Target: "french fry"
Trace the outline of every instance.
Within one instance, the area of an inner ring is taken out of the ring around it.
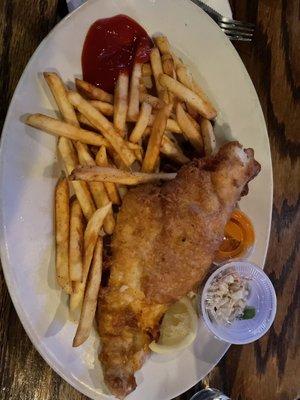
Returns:
[[[115,129],[124,137],[126,130],[126,122],[128,103],[128,92],[129,78],[127,73],[121,73],[118,78],[115,89],[114,102],[114,112],[113,121]]]
[[[146,102],[147,103],[153,107],[153,109],[158,109],[162,108],[165,104],[166,103],[162,100],[152,95],[146,93],[142,93],[141,95],[140,93],[140,102],[142,103]]]
[[[125,164],[129,167],[135,160],[134,154],[120,135],[116,131],[110,121],[87,101],[81,97],[78,93],[74,92],[70,92],[68,95],[69,100],[73,106],[77,108],[79,112],[83,114],[97,130],[101,131],[104,137],[109,141],[111,145],[114,149],[119,155],[122,159]]]
[[[87,126],[91,129],[93,129],[98,130],[93,126],[92,126],[85,116],[79,113],[77,116],[79,122]],[[126,141],[126,143],[129,148],[130,149],[134,151],[140,151],[140,145],[130,142]],[[178,130],[182,133],[176,121],[171,120],[171,121],[168,122],[168,126],[170,122],[170,130],[172,127],[176,130]],[[107,140],[103,138],[103,146],[105,146],[107,148],[113,148]],[[151,118],[151,120],[153,124],[153,120]],[[96,146],[94,147],[98,147],[100,146]],[[175,122],[175,126],[174,124]]]
[[[196,130],[200,133],[201,133],[201,130],[200,125],[187,111],[186,115],[187,117],[190,121]]]
[[[138,63],[135,63],[133,67],[130,84],[129,102],[128,109],[128,116],[129,120],[133,120],[134,121],[138,118],[139,112],[139,94],[140,82],[142,71],[141,73],[142,68],[142,64]]]
[[[172,52],[172,57],[174,61],[175,69],[178,69],[176,68],[182,65],[184,65],[182,61],[176,54]]]
[[[176,79],[176,76],[174,62],[173,58],[171,54],[163,54],[161,59],[162,59],[163,72],[173,78]]]
[[[216,149],[216,141],[212,125],[210,121],[204,118],[202,118],[200,123],[202,136],[204,145],[204,152],[206,157],[209,156],[213,155]]]
[[[160,83],[159,78],[159,76],[164,73],[163,72],[162,64],[160,55],[159,50],[157,47],[153,47],[150,54],[150,60],[154,78],[156,87],[156,89],[158,96],[161,100],[166,100],[165,94],[164,96],[165,91]]]
[[[97,131],[96,129],[83,114],[79,113],[77,113],[77,119],[80,124],[83,128],[88,128],[88,130],[93,131]]]
[[[55,190],[55,231],[56,253],[56,276],[59,286],[68,294],[72,293],[72,289],[69,271],[69,223],[70,219],[69,200],[69,187],[67,179],[64,178],[59,180]]]
[[[95,206],[88,187],[85,182],[72,182],[73,189],[79,202],[83,212],[86,219],[89,220],[95,211]],[[72,142],[62,137],[58,140],[58,149],[60,153],[64,163],[68,176],[78,164],[78,159],[72,143]]]
[[[64,85],[59,75],[53,72],[44,72],[44,77],[53,95],[64,120],[68,123],[76,126],[80,126],[79,125],[74,109],[68,100],[66,90]]]
[[[141,81],[145,88],[147,89],[151,89],[153,88],[152,77],[150,76],[142,76]]]
[[[117,188],[115,184],[110,182],[104,182],[104,185],[106,189],[108,195],[112,203],[115,204],[120,205],[121,203],[119,194]],[[95,158],[96,165],[100,166],[101,167],[108,167],[109,165],[108,159],[107,157],[106,148],[103,146],[101,146]]]
[[[71,180],[77,179],[80,180],[96,182],[111,182],[126,185],[135,185],[143,183],[152,182],[158,180],[170,180],[175,178],[176,174],[172,173],[150,173],[132,172],[120,170],[115,168],[106,167],[86,167],[78,166],[73,172],[70,177]]]
[[[178,80],[185,86],[191,90],[193,91],[194,89],[193,80],[191,75],[188,69],[185,65],[182,64],[176,68],[176,72]]]
[[[176,121],[170,118],[168,118],[166,128],[167,131],[170,131],[176,133],[182,133],[182,130]],[[156,115],[152,114],[149,119],[149,125],[147,126],[152,126]]]
[[[144,153],[142,146],[140,146],[139,149],[134,150],[136,157],[138,162],[136,162],[132,165],[136,167],[137,168],[132,170],[136,171],[134,170],[140,171],[140,164],[142,164]]]
[[[197,151],[200,154],[203,150],[203,141],[200,133],[195,127],[191,121],[188,117],[188,115],[184,110],[181,104],[177,102],[176,109],[176,113],[177,121],[184,134],[186,137]]]
[[[101,237],[98,237],[95,247],[94,251],[93,258],[88,277],[80,316],[79,322],[73,342],[73,347],[77,347],[84,343],[88,338],[90,334],[92,328],[96,310],[99,290],[101,281],[102,273],[102,264],[103,242]]]
[[[146,128],[148,125],[152,109],[151,105],[146,102],[142,103],[142,104],[140,112],[139,117],[133,130],[130,136],[129,140],[134,143],[138,143],[142,137]]]
[[[106,116],[113,116],[114,114],[114,105],[109,103],[97,100],[90,100],[90,104],[91,104],[103,114]]]
[[[82,277],[83,261],[83,246],[84,224],[84,219],[82,210],[79,203],[76,198],[71,204],[70,211],[70,239],[69,244],[69,259],[70,281],[81,281]]]
[[[122,185],[118,185],[118,191],[121,199],[123,200],[128,191],[127,187]]]
[[[56,119],[42,114],[30,114],[26,120],[26,124],[50,134],[60,137],[64,137],[75,141],[79,141],[83,143],[88,144],[99,146],[103,145],[108,146],[109,144],[107,140],[98,134],[94,132],[89,131]]]
[[[44,77],[55,99],[64,120],[68,123],[77,127],[79,127],[79,123],[75,112],[67,97],[67,92],[61,78],[55,73],[49,72],[45,72]],[[62,137],[59,138],[58,146],[65,164],[66,169],[69,174],[72,171],[78,162],[73,146],[70,140]],[[95,210],[90,194],[86,185],[78,185],[77,183],[73,186],[77,196],[80,200],[80,203],[84,209],[86,218],[89,218]],[[78,271],[78,267],[79,261],[74,263],[74,268],[72,257],[73,251],[71,247],[74,240],[70,239],[70,280],[76,280],[76,271]],[[74,206],[78,214],[82,211],[77,209],[81,206],[76,202]],[[71,222],[72,220],[72,211],[71,213]],[[74,249],[75,254],[76,256],[76,249]]]
[[[140,97],[142,94],[147,94],[147,89],[142,80],[142,77],[141,79],[139,89],[139,102],[140,100],[141,102]]]
[[[177,77],[180,82],[188,88],[193,91],[194,89],[193,80],[191,75],[190,72],[186,66],[182,64],[183,65],[178,66],[176,70]],[[198,114],[196,110],[189,104],[187,104],[187,110],[190,115],[194,118],[196,118]]]
[[[87,82],[77,78],[75,80],[76,87],[78,91],[86,97],[93,100],[98,100],[109,103],[113,103],[113,95],[112,95],[97,87]]]
[[[70,297],[70,311],[72,316],[76,317],[77,312],[81,307],[84,295],[86,284],[87,279],[89,272],[90,267],[93,256],[95,246],[100,233],[104,220],[108,213],[111,209],[111,203],[110,203],[104,207],[100,208],[96,211],[88,222],[87,226],[84,233],[84,242],[83,263],[83,267],[82,282],[75,282],[74,287],[74,291]]]
[[[143,64],[142,65],[142,75],[143,77],[147,76],[147,77],[152,75],[152,69],[150,63],[145,63]]]
[[[149,173],[154,171],[157,162],[159,158],[160,147],[163,135],[166,128],[168,118],[172,109],[172,105],[167,105],[158,111],[154,120],[145,156],[143,162],[142,167],[142,171]]]
[[[161,35],[154,38],[154,41],[159,50],[162,55],[165,54],[171,54],[171,51],[169,42],[166,36]]]
[[[199,85],[200,84],[196,83],[192,78],[193,86],[193,90],[200,98],[204,99],[205,102],[210,105],[211,108],[214,108],[207,96],[203,90]],[[217,112],[216,113],[217,115]]]
[[[198,111],[200,115],[208,119],[212,119],[216,117],[216,113],[215,109],[211,107],[211,105],[204,100],[191,90],[189,89],[181,83],[172,78],[165,74],[159,75],[159,80],[160,84],[178,97],[182,100],[189,104]]]
[[[160,150],[162,154],[166,156],[179,164],[184,164],[190,161],[188,157],[185,156],[181,149],[176,140],[171,134],[166,132],[163,137]]]
[[[105,206],[110,203],[106,190],[102,182],[90,182],[89,186],[92,196],[97,207],[98,208]],[[96,163],[92,157],[89,153],[86,147],[81,143],[77,141],[76,147],[80,164],[86,166],[96,166]],[[115,221],[112,210],[107,214],[104,220],[103,226],[106,233],[108,234],[112,234],[115,226]]]

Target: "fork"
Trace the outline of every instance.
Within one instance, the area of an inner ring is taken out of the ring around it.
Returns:
[[[219,26],[221,29],[228,37],[232,41],[245,41],[249,42],[252,41],[253,36],[255,28],[255,24],[241,21],[234,20],[223,16],[212,8],[200,0],[190,0],[204,10]]]

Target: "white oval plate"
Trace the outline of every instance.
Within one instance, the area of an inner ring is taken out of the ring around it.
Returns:
[[[81,50],[87,30],[96,19],[122,13],[129,15],[142,24],[150,35],[161,31],[168,36],[172,45],[192,68],[194,72],[220,110],[215,131],[219,141],[235,137],[245,146],[254,147],[256,159],[262,164],[262,171],[250,185],[250,194],[241,200],[241,207],[250,217],[255,227],[257,243],[251,261],[263,266],[268,244],[272,203],[272,171],[269,144],[264,119],[256,93],[242,62],[231,44],[211,19],[199,8],[188,0],[91,0],[66,18],[52,31],[35,52],[27,66],[19,83],[10,106],[3,132],[1,155],[1,254],[6,281],[16,309],[26,331],[37,349],[53,369],[78,390],[93,399],[108,399],[102,381],[100,364],[97,359],[99,343],[96,333],[79,349],[73,349],[71,345],[76,325],[68,321],[67,297],[59,290],[55,282],[53,240],[53,192],[60,170],[56,157],[56,140],[52,137],[25,126],[21,120],[25,113],[40,112],[53,115],[54,103],[41,77],[41,72],[48,70],[57,70],[65,81],[73,81],[75,75],[81,75]],[[168,400],[188,389],[206,375],[226,352],[228,345],[215,339],[200,321],[198,337],[194,344],[184,351],[169,358],[152,355],[137,375],[138,387],[127,399]]]

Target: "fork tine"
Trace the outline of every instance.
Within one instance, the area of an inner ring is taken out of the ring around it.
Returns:
[[[238,34],[230,32],[225,32],[225,31],[223,28],[222,30],[230,40],[248,41],[252,41],[253,38],[253,34],[249,35]]]
[[[234,24],[231,25],[231,24],[224,23],[220,21],[219,20],[218,24],[221,28],[228,29],[230,29],[240,31],[252,33],[254,32],[254,28],[250,28],[245,26],[240,25],[238,26]]]
[[[238,41],[251,42],[252,40],[252,38],[247,38],[236,36],[231,37],[227,35],[231,42],[232,41]]]
[[[231,19],[226,17],[223,17],[219,19],[220,21],[226,24],[232,24],[237,26],[241,26],[251,28],[255,28],[255,24],[247,22],[240,21]]]
[[[243,37],[247,38],[251,38],[253,37],[253,33],[246,32],[242,30],[237,30],[221,28],[223,32],[227,35]]]

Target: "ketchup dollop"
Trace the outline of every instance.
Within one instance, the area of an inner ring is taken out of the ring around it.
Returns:
[[[152,41],[146,32],[136,21],[125,15],[118,15],[113,17],[104,19],[100,19],[93,23],[89,29],[84,44],[82,54],[82,63],[83,79],[90,83],[95,85],[113,94],[114,87],[119,74],[123,72],[130,74],[134,63],[144,63],[149,61],[150,51],[153,45]]]

